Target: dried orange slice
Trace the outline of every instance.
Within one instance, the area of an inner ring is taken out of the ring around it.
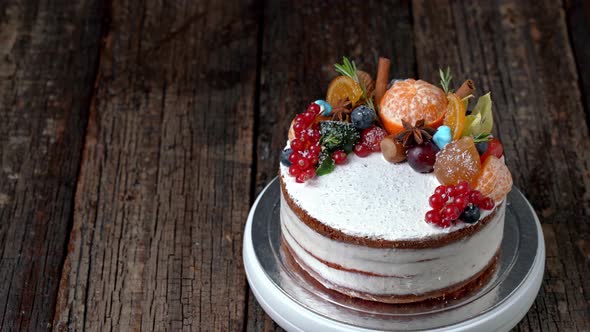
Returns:
[[[355,82],[352,78],[345,76],[338,76],[332,80],[329,86],[327,91],[326,100],[329,104],[333,106],[337,104],[338,102],[347,98],[355,105],[360,99],[362,95],[362,90],[359,84]]]
[[[397,134],[403,130],[402,119],[413,125],[418,120],[424,119],[426,125],[435,128],[441,125],[445,116],[448,102],[445,94],[443,90],[427,82],[421,80],[407,79],[402,81],[396,81],[392,87],[386,91],[380,103],[380,116],[385,129],[391,134]]]
[[[457,140],[461,138],[463,130],[465,124],[466,114],[466,110],[465,105],[462,101],[456,94],[450,94],[447,96],[448,100],[448,104],[446,114],[444,119],[443,124],[451,128],[452,136],[452,140]]]
[[[504,198],[511,190],[513,183],[511,174],[507,166],[498,158],[494,156],[489,156],[484,163],[482,170],[475,182],[474,188],[480,191],[482,194],[491,198],[496,202],[498,202]]]

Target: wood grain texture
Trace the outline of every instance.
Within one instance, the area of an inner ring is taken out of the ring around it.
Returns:
[[[398,78],[415,76],[414,48],[413,44],[410,5],[408,1],[390,1],[386,3],[375,1],[350,2],[345,5],[336,5],[332,2],[306,1],[293,3],[286,1],[268,1],[264,9],[260,95],[260,108],[258,116],[257,139],[256,190],[257,194],[277,173],[280,152],[284,147],[290,122],[297,113],[305,111],[307,105],[317,99],[325,99],[325,92],[331,79],[336,76],[333,64],[341,61],[342,56],[348,56],[356,62],[358,67],[370,73],[375,78],[379,54],[392,56],[391,73]],[[251,295],[248,310],[248,331],[282,330],[260,308]]]
[[[529,313],[516,329],[523,331],[579,331],[590,330],[590,270],[588,246],[590,239],[590,142],[578,84],[578,78],[567,33],[564,11],[559,1],[536,1],[460,2],[439,2],[415,1],[413,7],[419,75],[423,78],[436,81],[436,71],[440,66],[451,65],[457,82],[469,77],[475,80],[479,92],[492,91],[495,113],[495,132],[504,144],[506,158],[517,186],[522,189],[536,210],[543,224],[547,248],[546,273],[540,294]]]
[[[246,300],[246,286],[241,257],[241,238],[250,200],[257,38],[259,9],[252,2],[234,1],[130,1],[113,1],[111,12],[111,26],[102,52],[96,92],[91,107],[83,158],[75,201],[74,222],[62,278],[54,323],[57,330],[145,330],[152,331],[175,330],[238,331],[243,329]]]
[[[583,102],[585,107],[587,123],[590,123],[590,2],[582,0],[564,0],[564,4],[571,45],[575,56],[581,88]]]
[[[75,188],[75,182],[81,156],[88,105],[95,76],[100,39],[102,9],[98,1],[81,1],[76,4],[70,1],[8,1],[0,1],[0,155],[2,167],[0,171],[0,330],[7,331],[26,330],[42,331],[50,328],[67,241]]]

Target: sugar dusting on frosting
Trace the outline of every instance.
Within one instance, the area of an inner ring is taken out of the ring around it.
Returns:
[[[471,225],[459,222],[450,228],[444,229],[427,224],[424,220],[425,213],[429,210],[428,199],[439,183],[433,174],[419,174],[406,164],[392,164],[384,160],[381,153],[373,153],[362,159],[353,154],[348,155],[347,164],[338,166],[331,174],[316,177],[302,184],[296,183],[294,178],[289,176],[287,167],[280,165],[280,171],[285,183],[287,191],[294,201],[311,216],[331,227],[353,236],[395,241],[402,240],[416,240],[448,233]],[[490,213],[486,211],[481,218]]]

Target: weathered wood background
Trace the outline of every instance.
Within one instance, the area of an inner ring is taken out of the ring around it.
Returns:
[[[276,1],[52,0],[0,0],[0,311],[0,330],[152,330],[255,331],[282,330],[266,316],[250,292],[244,275],[241,253],[242,232],[248,210],[261,188],[274,176],[290,119],[311,101],[321,97],[334,73],[331,65],[343,55],[352,56],[363,69],[375,73],[378,55],[391,56],[394,77],[416,77],[435,81],[438,67],[450,65],[458,81],[469,76],[478,83],[479,92],[492,90],[496,109],[496,133],[505,143],[506,156],[517,186],[525,192],[543,223],[547,248],[547,266],[542,290],[526,318],[515,329],[519,331],[590,331],[590,148],[588,124],[590,116],[590,5],[582,0],[414,1]]]

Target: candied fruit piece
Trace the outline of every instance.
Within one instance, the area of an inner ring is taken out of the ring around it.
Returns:
[[[469,137],[464,137],[459,140],[449,143],[437,154],[434,166],[434,173],[441,184],[448,185],[455,185],[462,181],[466,181],[470,184],[474,182],[481,169],[480,157],[475,146],[473,138]]]
[[[513,181],[509,169],[500,159],[492,155],[485,160],[481,173],[476,180],[473,187],[484,195],[489,197],[496,202],[498,202],[504,198],[512,188]]]
[[[449,102],[447,107],[447,111],[444,120],[443,124],[451,128],[452,136],[452,140],[458,140],[462,135],[464,124],[465,124],[466,110],[465,106],[461,99],[455,94],[449,94],[447,98]]]

